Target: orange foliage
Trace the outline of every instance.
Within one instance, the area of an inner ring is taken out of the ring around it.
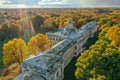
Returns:
[[[32,53],[32,54],[36,54],[36,52],[40,51],[44,51],[50,47],[50,42],[47,36],[42,34],[37,34],[37,35],[32,37],[29,42],[28,44],[29,48]]]

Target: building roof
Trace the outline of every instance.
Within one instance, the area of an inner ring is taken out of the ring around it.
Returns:
[[[73,40],[69,39],[64,39],[64,40],[53,46],[50,50],[53,52],[55,53],[53,54],[59,55],[61,51],[62,53],[63,51],[68,49],[69,48],[73,45]]]
[[[35,56],[29,58],[23,62],[22,67],[26,69],[30,69],[33,68],[40,69],[38,70],[42,73],[40,74],[46,75],[47,74],[48,75],[56,69],[58,68],[59,64],[63,61],[62,56],[64,53],[63,51],[65,51],[70,47],[73,45],[73,41],[70,39],[66,39],[62,41],[51,48],[47,50],[46,51],[39,54]]]
[[[24,75],[28,74],[29,71],[25,71],[23,72],[17,76],[14,80],[22,80],[23,76],[26,76]]]
[[[83,36],[81,35],[87,31],[85,30],[77,30],[70,32],[68,32],[65,28],[64,30],[60,30],[56,32],[48,32],[47,35],[56,36],[64,38],[69,38],[75,40],[73,39],[77,39]]]
[[[47,80],[38,72],[26,71],[22,72],[20,75],[19,73],[19,77],[18,75],[14,80]]]
[[[72,26],[71,30],[70,31],[66,29],[66,27],[69,27],[67,26],[64,28],[58,28],[60,29],[56,32],[48,32],[47,35],[56,36],[58,36],[64,38],[70,38],[74,40],[79,39],[77,38],[83,37],[83,33],[84,34],[88,31],[96,27],[97,25],[97,23],[93,21],[91,22],[90,22],[83,26],[78,30],[76,29]],[[69,23],[71,24],[71,21],[66,22]],[[73,30],[73,31],[72,32],[72,30]]]
[[[80,30],[84,30],[82,29],[86,30],[90,30],[95,28],[96,26],[97,28],[97,22],[93,21],[90,22],[80,28]]]
[[[43,74],[49,73],[48,69],[49,69],[50,66],[54,65],[54,64],[59,58],[59,57],[53,54],[45,54],[48,52],[45,52],[41,53],[38,55],[28,59],[22,64],[22,68],[23,67],[28,69],[29,66],[30,70],[32,68],[40,69],[38,70]]]
[[[72,24],[72,22],[73,21],[69,20],[67,22],[68,25],[69,23]]]

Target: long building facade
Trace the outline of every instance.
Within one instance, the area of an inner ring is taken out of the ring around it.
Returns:
[[[93,21],[88,23],[80,28],[81,29],[77,29],[73,26],[72,21],[67,21],[67,24],[65,28],[61,28],[60,26],[57,32],[49,32],[45,34],[50,38],[48,39],[52,42],[52,47],[44,52],[40,52],[40,53],[33,56],[24,61],[21,66],[22,70],[22,73],[15,78],[14,80],[63,80],[64,78],[64,68],[67,66],[74,56],[78,56],[85,48],[85,43],[86,43],[88,39],[93,37],[95,32],[97,31],[97,23]]]

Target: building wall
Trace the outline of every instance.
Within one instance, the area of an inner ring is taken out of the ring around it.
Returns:
[[[72,46],[68,49],[67,48],[67,52],[66,50],[63,56],[64,62],[64,66],[65,68],[72,59],[74,55],[74,45]]]
[[[51,79],[52,80],[63,80],[64,78],[64,64],[63,62],[60,66],[59,64],[59,67],[56,71]]]
[[[97,30],[97,24],[95,28],[94,26],[94,29],[91,30],[91,39],[93,37],[95,32],[97,32],[98,28]]]
[[[62,63],[61,65],[59,65],[58,69],[53,73],[51,75],[48,79],[51,80],[63,80],[64,78],[64,74],[63,76],[64,71],[64,67]]]

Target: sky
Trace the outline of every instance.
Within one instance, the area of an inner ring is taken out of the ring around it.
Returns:
[[[119,7],[120,9],[120,0],[0,0],[0,8],[80,8],[95,7]]]

